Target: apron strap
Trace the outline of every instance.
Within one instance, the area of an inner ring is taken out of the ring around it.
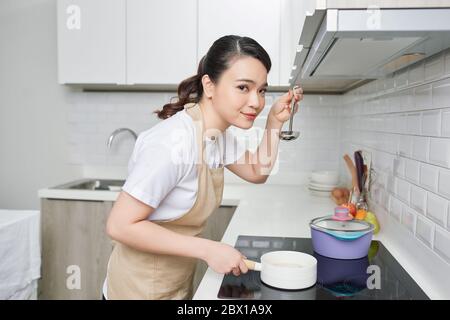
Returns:
[[[189,103],[184,106],[186,111],[192,118],[196,128],[197,136],[196,134],[197,140],[198,151],[197,156],[197,160],[196,164],[199,171],[204,162],[205,144],[203,137],[203,130],[204,126],[203,119],[200,107],[197,103]]]

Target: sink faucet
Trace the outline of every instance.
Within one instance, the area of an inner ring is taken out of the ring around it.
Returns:
[[[116,129],[110,136],[108,140],[107,147],[110,148],[112,144],[113,140],[117,134],[121,133],[119,132],[123,132],[127,131],[132,134],[135,140],[137,140],[137,134],[132,130],[128,128],[118,128],[120,129]]]

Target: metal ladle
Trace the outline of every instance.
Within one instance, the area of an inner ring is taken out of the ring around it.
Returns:
[[[297,139],[299,136],[299,132],[297,131],[293,131],[292,129],[294,114],[295,103],[296,103],[294,96],[293,97],[291,103],[291,112],[289,126],[289,130],[287,131],[281,131],[279,137],[280,135],[280,139],[283,140],[288,141]],[[297,87],[294,87],[294,91],[296,88]]]

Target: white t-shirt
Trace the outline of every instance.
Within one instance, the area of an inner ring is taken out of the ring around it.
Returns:
[[[137,140],[131,157],[128,164],[128,176],[122,190],[139,200],[154,208],[154,212],[149,216],[149,220],[158,220],[173,219],[179,217],[188,211],[193,205],[196,199],[198,184],[198,176],[196,164],[198,157],[196,131],[193,119],[187,113],[185,109],[140,134]],[[205,161],[211,168],[215,168],[221,163],[227,165],[237,161],[246,151],[245,144],[239,141],[229,127],[219,139],[213,140],[206,138],[205,143]]]
[[[131,157],[128,164],[128,176],[122,189],[130,195],[156,209],[147,219],[151,220],[158,220],[173,219],[181,216],[192,208],[196,199],[198,187],[198,177],[196,164],[198,160],[196,129],[193,119],[187,114],[186,110],[182,110],[171,117],[160,122],[151,128],[139,134]],[[239,141],[230,128],[225,131],[222,139],[213,140],[206,138],[205,143],[205,162],[212,168],[216,168],[221,163],[227,165],[236,162],[246,151],[245,143]],[[107,278],[103,285],[103,294],[107,300]]]

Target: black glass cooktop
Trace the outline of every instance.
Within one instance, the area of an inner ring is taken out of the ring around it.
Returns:
[[[383,245],[378,241],[372,241],[368,256],[362,259],[350,260],[341,260],[328,258],[313,252],[311,238],[303,238],[271,237],[249,236],[239,236],[235,247],[249,259],[259,261],[261,256],[267,252],[279,250],[290,250],[299,251],[313,255],[318,260],[317,271],[317,283],[313,287],[301,290],[284,290],[270,287],[261,282],[259,271],[250,271],[237,277],[231,274],[225,275],[218,294],[219,299],[263,299],[272,300],[276,299],[313,300],[342,299],[363,300],[372,299],[395,300],[429,299],[428,297]]]

